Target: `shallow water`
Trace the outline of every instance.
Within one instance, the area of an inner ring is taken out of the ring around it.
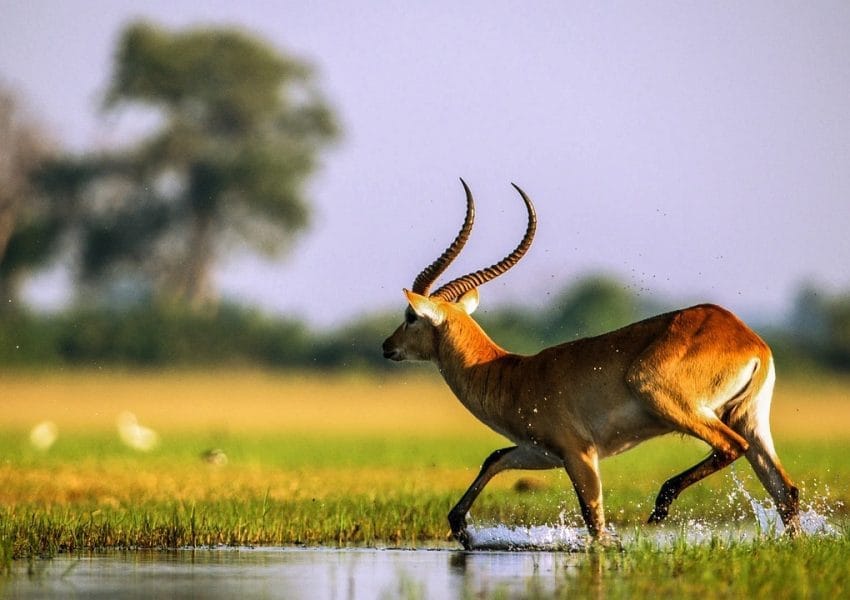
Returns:
[[[584,555],[538,552],[491,552],[471,553],[449,550],[338,549],[221,549],[217,550],[182,550],[170,552],[112,552],[79,558],[61,557],[36,563],[32,574],[27,574],[26,564],[14,565],[14,576],[0,580],[0,597],[25,598],[61,597],[66,598],[232,598],[242,596],[254,598],[337,599],[425,597],[448,599],[487,596],[497,592],[513,596],[532,590],[551,593],[563,578],[557,576],[583,559]]]

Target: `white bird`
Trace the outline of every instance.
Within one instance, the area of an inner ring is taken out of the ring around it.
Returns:
[[[127,445],[133,449],[146,452],[152,450],[159,442],[159,435],[153,430],[138,423],[137,417],[131,412],[125,411],[120,413],[117,419],[117,425],[120,438]]]
[[[53,421],[44,421],[39,423],[31,430],[29,438],[32,445],[37,449],[42,451],[46,451],[54,444],[58,437],[58,427]]]

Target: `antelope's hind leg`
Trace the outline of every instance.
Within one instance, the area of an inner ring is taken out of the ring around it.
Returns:
[[[758,478],[772,498],[789,535],[797,535],[802,531],[799,515],[799,492],[782,465],[775,449],[769,425],[769,413],[775,376],[772,363],[765,383],[757,392],[748,411],[740,414],[732,426],[743,434],[750,444],[745,456]]]
[[[668,514],[670,506],[683,490],[731,464],[749,449],[749,442],[741,435],[715,416],[703,415],[701,419],[695,419],[690,423],[684,421],[678,425],[679,430],[701,439],[712,447],[711,454],[694,466],[667,480],[662,486],[656,499],[655,506],[648,520],[649,523],[658,523],[664,520]]]
[[[749,401],[731,415],[730,426],[741,434],[750,443],[746,453],[746,457],[758,478],[772,498],[788,534],[794,536],[802,532],[799,516],[799,492],[782,465],[774,446],[769,424],[769,416],[775,380],[774,362],[770,359],[765,380],[759,388],[755,390]]]
[[[740,455],[724,453],[715,450],[705,459],[696,465],[664,482],[656,499],[654,508],[648,519],[648,523],[653,524],[662,522],[668,515],[670,506],[683,490],[710,475],[734,462]]]
[[[648,523],[659,523],[667,517],[670,506],[683,490],[731,464],[748,450],[749,442],[706,406],[692,400],[693,392],[680,384],[680,366],[677,362],[661,379],[650,379],[630,376],[630,384],[635,395],[642,399],[646,406],[652,409],[660,420],[667,423],[671,430],[692,436],[705,442],[712,450],[710,455],[692,467],[665,481],[658,494],[653,511],[648,519]]]
[[[474,502],[489,481],[500,472],[513,469],[540,470],[556,468],[561,465],[539,452],[521,447],[515,446],[494,451],[484,462],[478,475],[459,501],[451,510],[448,515],[448,519],[453,537],[459,541],[466,550],[470,549],[470,542],[467,530],[466,515]]]

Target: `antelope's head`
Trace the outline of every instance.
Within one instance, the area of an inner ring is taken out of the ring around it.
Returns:
[[[517,247],[500,261],[490,266],[455,279],[429,294],[430,287],[456,258],[469,238],[474,219],[474,201],[467,184],[461,179],[466,195],[466,214],[463,225],[454,240],[439,257],[416,277],[411,290],[404,290],[408,304],[403,322],[390,337],[385,340],[382,346],[384,357],[394,361],[409,360],[431,360],[436,357],[440,341],[446,330],[463,331],[471,327],[479,329],[470,316],[479,304],[478,287],[506,272],[519,261],[531,245],[536,228],[536,215],[532,202],[518,186],[512,184],[524,201],[529,216],[525,234]]]

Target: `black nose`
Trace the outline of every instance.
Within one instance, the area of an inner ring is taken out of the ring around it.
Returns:
[[[401,355],[398,349],[394,348],[390,341],[389,337],[382,345],[383,356],[387,359],[396,361],[400,360]]]

